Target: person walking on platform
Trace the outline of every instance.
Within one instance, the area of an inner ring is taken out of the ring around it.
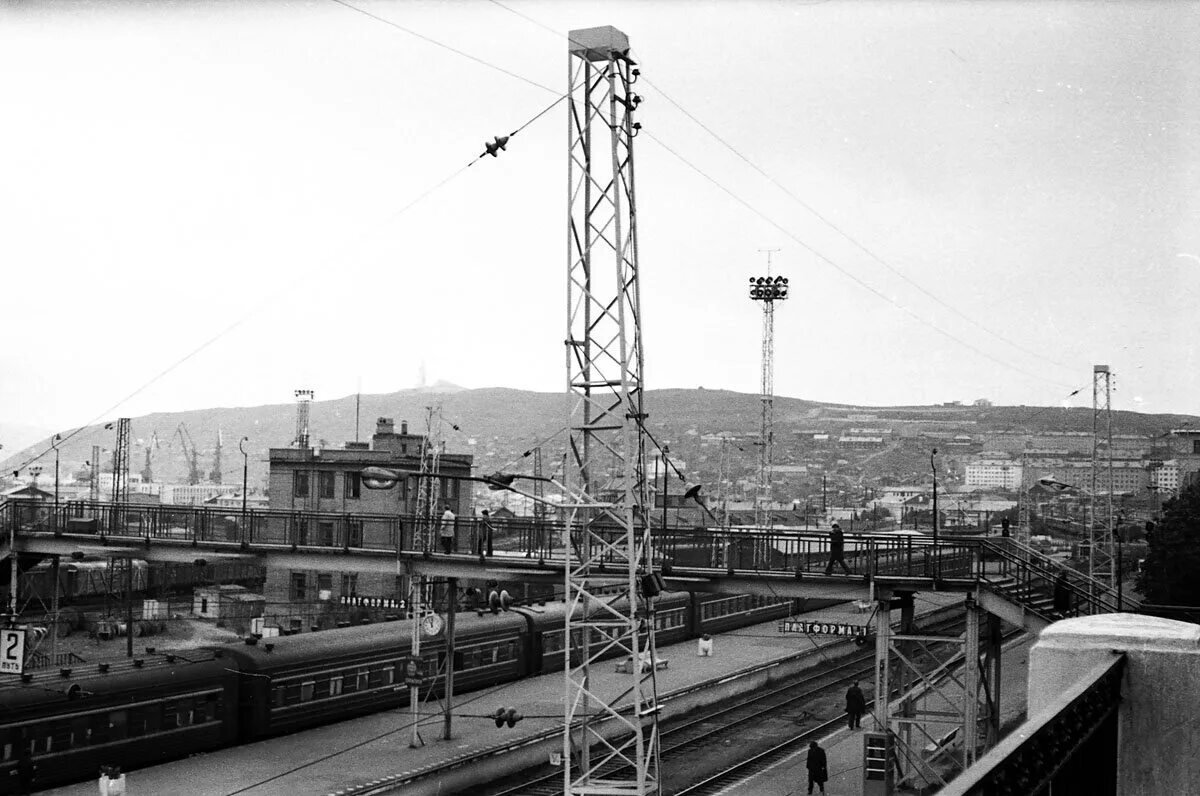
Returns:
[[[481,558],[485,556],[490,557],[494,554],[493,544],[494,528],[491,521],[489,511],[485,508],[481,513],[481,519],[479,525],[479,531],[478,554]]]
[[[827,758],[825,750],[819,746],[818,741],[810,741],[806,764],[808,775],[808,784],[807,793],[812,795],[814,784],[819,786],[820,793],[825,794],[825,783],[828,779]]]
[[[439,535],[444,553],[449,554],[454,553],[455,531],[455,515],[451,510],[450,506],[447,502],[444,506],[444,511],[441,520]]]
[[[844,557],[844,537],[839,524],[835,522],[832,525],[829,537],[830,553],[830,558],[824,573],[826,575],[832,575],[834,564],[839,563],[846,574],[853,574],[847,564]]]
[[[852,686],[848,689],[845,696],[846,702],[846,712],[848,715],[848,727],[852,730],[861,728],[861,718],[866,710],[866,702],[864,694],[860,687],[858,681],[855,681]]]

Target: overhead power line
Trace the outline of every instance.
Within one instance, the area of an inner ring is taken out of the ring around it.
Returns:
[[[1040,376],[999,358],[960,338],[921,316],[868,283],[815,248],[751,204],[672,148],[644,127],[642,133],[694,171],[751,212],[781,232],[816,257],[870,293],[895,307],[910,317],[948,339],[997,364],[1033,379],[1066,387],[1066,383]]]
[[[986,326],[951,303],[944,300],[907,275],[850,234],[767,172],[681,104],[669,95],[655,82],[643,75],[641,79],[661,96],[714,139],[773,185],[831,229],[879,264],[927,297],[980,330],[1017,350],[1063,369],[1073,369],[1070,365],[1058,361],[1036,350],[1012,340]],[[571,41],[569,36],[498,0],[489,0],[495,5],[531,23],[555,36]],[[855,279],[859,284],[880,295],[860,280]]]

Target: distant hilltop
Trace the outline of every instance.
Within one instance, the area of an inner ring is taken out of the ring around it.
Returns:
[[[380,416],[407,422],[411,433],[425,433],[427,405],[441,406],[441,435],[448,451],[474,455],[477,469],[508,467],[527,470],[531,465],[524,455],[542,440],[553,457],[561,453],[569,403],[563,392],[544,393],[502,388],[467,389],[441,380],[433,385],[385,394],[362,394],[356,429],[356,395],[312,402],[310,409],[310,441],[317,447],[339,447],[347,441],[369,441]],[[131,419],[130,469],[140,474],[148,462],[155,480],[185,484],[193,445],[204,480],[210,480],[220,433],[222,481],[240,482],[242,457],[237,444],[245,436],[251,485],[260,485],[266,473],[268,449],[289,446],[295,437],[296,409],[291,402],[252,407],[216,408],[151,414]],[[987,404],[881,407],[830,404],[777,395],[774,406],[776,447],[794,445],[798,433],[821,429],[840,430],[854,426],[902,428],[916,423],[944,429],[960,428],[976,436],[1008,431],[1047,432],[1091,432],[1092,408],[991,406]],[[654,390],[646,392],[647,430],[660,442],[679,443],[701,435],[724,434],[752,440],[758,433],[762,407],[758,394],[699,388]],[[61,469],[64,482],[91,458],[93,444],[108,450],[101,453],[101,464],[110,461],[116,433],[102,423],[87,428],[60,445]],[[1150,437],[1172,428],[1191,425],[1200,428],[1200,418],[1184,415],[1155,415],[1114,411],[1114,432]],[[42,434],[39,441],[5,445],[0,472],[8,476],[14,467],[50,446],[50,436]],[[53,454],[42,457],[42,483],[53,474]]]

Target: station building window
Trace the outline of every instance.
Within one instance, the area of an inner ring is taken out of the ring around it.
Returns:
[[[293,473],[293,497],[308,497],[309,493],[309,473],[298,471]]]
[[[318,479],[319,497],[323,499],[331,499],[335,497],[335,472],[318,472]]]
[[[356,500],[361,498],[361,474],[357,472],[348,472],[344,474],[344,498],[350,500]]]

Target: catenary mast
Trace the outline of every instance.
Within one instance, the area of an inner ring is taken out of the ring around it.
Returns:
[[[571,646],[565,674],[564,794],[652,795],[659,793],[657,703],[654,660],[653,599],[660,582],[652,578],[643,421],[643,357],[634,176],[633,141],[640,126],[634,122],[634,111],[641,100],[632,89],[639,73],[629,55],[628,37],[616,28],[604,27],[571,31],[568,58],[568,267],[566,356],[570,399],[568,464],[563,475],[571,495],[566,534],[566,636]],[[620,698],[592,690],[591,667],[613,653],[637,663],[645,653],[651,665],[631,664]],[[622,726],[622,732],[602,739],[600,722]],[[627,767],[606,775],[610,763],[624,763]]]

